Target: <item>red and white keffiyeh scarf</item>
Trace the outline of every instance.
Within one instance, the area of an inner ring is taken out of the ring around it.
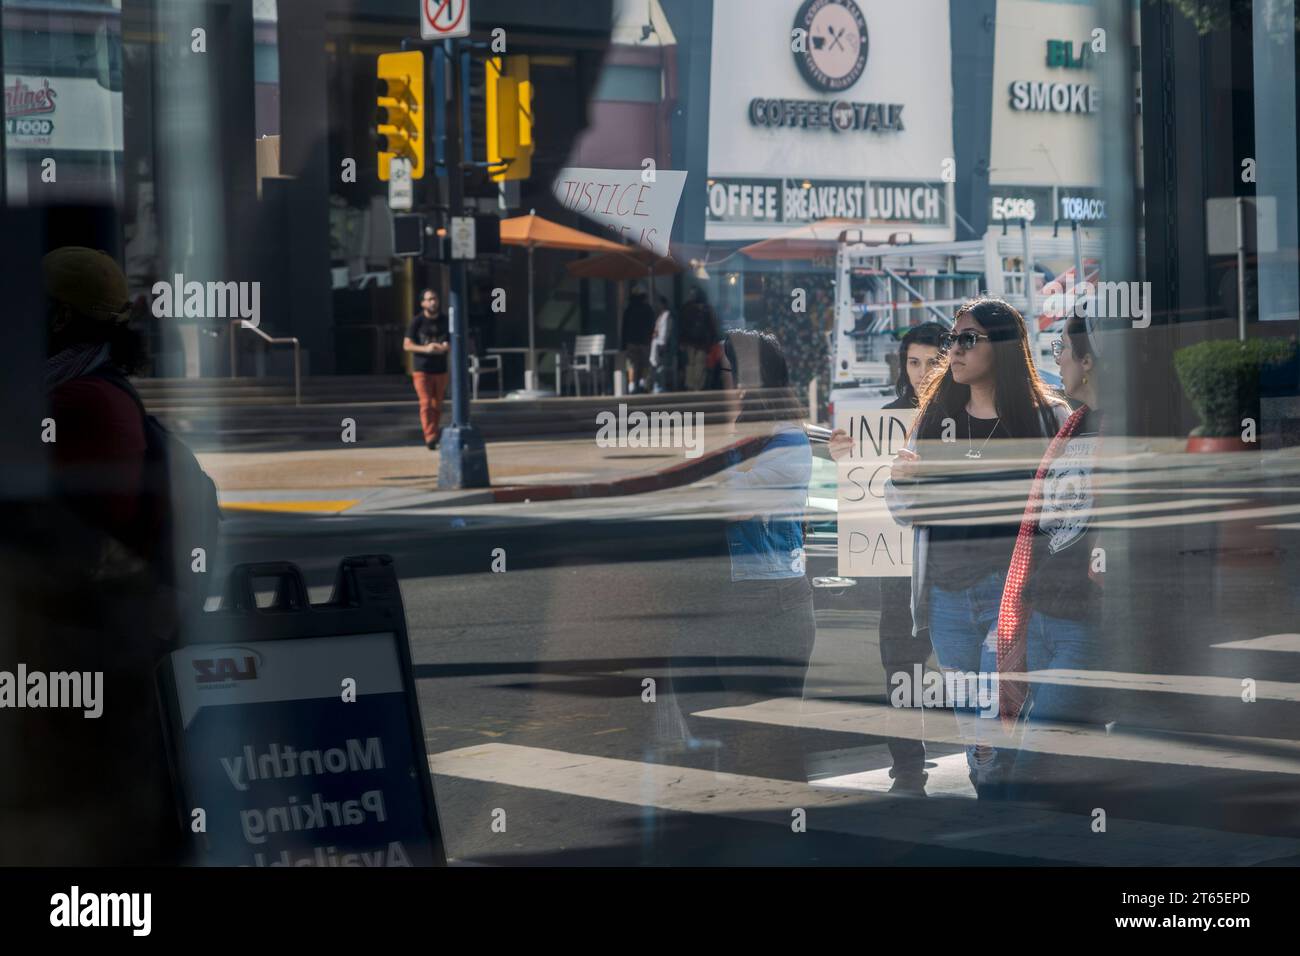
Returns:
[[[1086,404],[1070,415],[1048,447],[1033,480],[1006,578],[1000,606],[997,627],[997,657],[999,697],[999,713],[1005,723],[1015,723],[1028,697],[1028,683],[1022,678],[1008,679],[1007,674],[1024,674],[1026,670],[1027,650],[1026,633],[1029,613],[1023,602],[1023,592],[1031,570],[1033,545],[1040,518],[1045,478],[1053,463],[1076,432],[1088,411]]]

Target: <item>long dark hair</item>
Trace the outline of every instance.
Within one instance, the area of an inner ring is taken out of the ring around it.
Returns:
[[[919,397],[913,388],[907,371],[908,353],[910,347],[915,344],[931,346],[942,350],[942,338],[946,330],[939,322],[929,321],[913,327],[903,336],[899,348],[898,359],[899,369],[896,384],[896,394],[899,399],[916,406],[919,402]]]
[[[723,340],[724,354],[737,388],[744,392],[743,406],[737,422],[782,420],[796,421],[802,418],[801,407],[790,381],[789,367],[779,340],[771,333],[748,329],[729,331]],[[749,364],[738,360],[738,352],[743,353],[748,363],[752,356],[756,360]],[[743,343],[742,348],[737,349],[737,343]]]
[[[1041,436],[1045,429],[1044,412],[1060,403],[1039,376],[1033,360],[1025,320],[1015,308],[999,297],[981,296],[965,302],[954,315],[954,322],[969,314],[988,335],[994,350],[994,403],[1007,437],[1020,438]],[[955,381],[952,374],[949,355],[945,354],[921,395],[919,413],[914,427],[919,438],[928,438],[938,431],[944,418],[960,419],[970,396],[970,388]]]

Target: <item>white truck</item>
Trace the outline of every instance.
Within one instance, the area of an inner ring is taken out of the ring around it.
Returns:
[[[1096,281],[1102,256],[1102,239],[1085,237],[1077,224],[1053,237],[1038,236],[1022,222],[1019,227],[990,229],[982,239],[934,243],[865,243],[859,230],[848,229],[840,234],[836,258],[835,318],[831,348],[831,409],[837,400],[851,399],[855,402],[892,399],[895,370],[888,357],[896,352],[900,333],[908,327],[931,319],[950,326],[953,312],[964,300],[984,292],[1004,298],[1025,315],[1040,372],[1052,383],[1059,383],[1050,343],[1060,334],[1061,321],[1049,322],[1049,314],[1068,314],[1077,275],[1085,281]],[[1045,316],[1044,303],[1051,297],[1054,308]]]

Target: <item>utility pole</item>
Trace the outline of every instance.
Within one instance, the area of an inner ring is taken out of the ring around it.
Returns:
[[[483,438],[470,420],[467,341],[468,333],[467,302],[467,268],[464,258],[450,261],[450,385],[452,396],[452,425],[442,430],[438,486],[445,489],[482,488],[491,486]],[[448,175],[449,217],[464,215],[464,175],[462,139],[464,118],[462,114],[462,72],[457,38],[443,40],[450,77],[445,87],[449,94],[452,122],[448,124],[445,157]],[[452,223],[448,218],[448,235],[449,241]]]

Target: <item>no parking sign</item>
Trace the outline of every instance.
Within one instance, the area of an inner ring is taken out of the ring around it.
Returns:
[[[469,0],[419,0],[420,4],[421,38],[426,39],[442,39],[468,36],[470,32]]]

